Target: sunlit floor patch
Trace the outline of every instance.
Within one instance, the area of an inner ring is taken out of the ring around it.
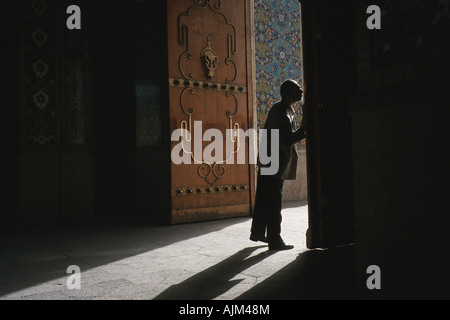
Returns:
[[[295,245],[294,250],[278,252],[269,251],[266,244],[249,241],[249,234],[251,219],[243,218],[167,227],[149,227],[91,230],[87,232],[81,232],[49,234],[45,237],[29,239],[17,247],[2,246],[0,265],[6,276],[0,280],[0,299],[234,299],[259,284],[291,263],[305,250],[305,234],[307,226],[307,206],[290,204],[283,212],[282,235],[286,243]],[[81,290],[67,288],[67,279],[72,275],[66,273],[68,265],[76,265],[80,267]]]

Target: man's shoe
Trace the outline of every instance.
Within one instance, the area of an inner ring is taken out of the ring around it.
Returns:
[[[273,244],[269,244],[269,250],[273,251],[277,251],[290,250],[294,248],[294,246],[292,245],[287,245],[283,242],[279,243]]]
[[[256,242],[260,241],[261,242],[268,243],[267,237],[265,236],[258,236],[251,234],[250,239],[252,241]]]

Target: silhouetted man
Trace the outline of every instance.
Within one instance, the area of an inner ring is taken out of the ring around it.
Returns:
[[[279,166],[277,171],[273,174],[268,175],[264,173],[262,169],[270,165],[261,159],[261,153],[259,154],[258,161],[259,168],[254,214],[252,223],[250,240],[255,241],[261,241],[269,244],[269,250],[288,250],[294,247],[291,245],[286,245],[281,237],[281,226],[282,192],[284,180],[296,180],[296,173],[298,156],[295,147],[296,144],[306,137],[304,121],[299,129],[295,131],[295,125],[294,118],[295,112],[293,108],[294,104],[302,99],[303,92],[298,83],[293,80],[287,80],[281,85],[280,92],[282,99],[273,106],[270,111],[264,127],[267,131],[267,139],[261,139],[261,143],[267,143],[266,150],[270,151],[275,146],[271,146],[271,138],[272,130],[278,129],[279,137],[278,145],[279,155]]]

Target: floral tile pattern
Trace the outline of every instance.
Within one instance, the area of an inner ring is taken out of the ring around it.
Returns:
[[[263,128],[269,111],[273,104],[280,100],[279,88],[282,82],[288,79],[293,79],[298,81],[302,86],[302,57],[301,20],[300,3],[296,0],[255,0],[254,4],[255,20],[255,40],[256,86],[257,122],[258,128]],[[296,104],[297,116],[297,125],[301,120],[301,104]]]

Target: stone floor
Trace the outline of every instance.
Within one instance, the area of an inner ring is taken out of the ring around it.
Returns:
[[[284,204],[282,234],[286,243],[295,245],[294,250],[279,252],[269,251],[266,245],[249,241],[250,217],[175,226],[115,225],[89,227],[10,231],[0,234],[0,299],[56,299],[60,300],[75,299],[118,299],[209,300],[256,299],[254,300],[353,298],[353,247],[308,251],[305,245],[305,233],[307,226],[307,207],[305,202],[289,202]],[[68,290],[67,283],[69,276],[66,269],[72,265],[78,266],[81,271],[81,289]]]

